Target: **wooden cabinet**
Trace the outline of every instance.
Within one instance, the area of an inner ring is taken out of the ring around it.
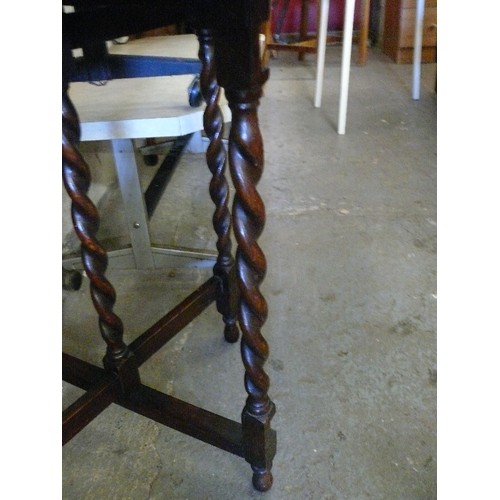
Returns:
[[[382,47],[383,52],[397,63],[411,63],[413,59],[413,55],[416,9],[416,0],[386,0],[385,10],[384,31]],[[437,54],[437,0],[425,0],[422,54],[422,62],[435,62]]]

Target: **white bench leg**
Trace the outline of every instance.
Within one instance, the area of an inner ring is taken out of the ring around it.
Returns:
[[[321,105],[322,93],[324,77],[325,55],[327,39],[327,29],[329,13],[329,0],[320,0],[320,4],[319,29],[317,39],[317,54],[316,77],[316,81],[314,105],[318,109]]]
[[[424,9],[425,0],[417,0],[416,9],[414,42],[413,65],[412,99],[419,100],[420,98],[421,63],[423,33]]]
[[[128,229],[131,241],[135,265],[137,269],[154,269],[155,267],[151,247],[151,243],[149,234],[147,214],[143,195],[138,173],[134,150],[133,141],[129,139],[117,139],[111,141],[119,186],[122,196]]]
[[[344,21],[343,36],[342,58],[341,67],[341,79],[339,105],[338,124],[338,135],[345,135],[346,124],[347,104],[349,83],[352,43],[353,29],[355,0],[346,0]]]

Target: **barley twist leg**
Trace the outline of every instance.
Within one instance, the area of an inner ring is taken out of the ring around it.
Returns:
[[[220,284],[217,296],[217,309],[222,314],[225,325],[224,333],[225,339],[229,342],[237,342],[239,335],[236,319],[237,313],[237,298],[234,272],[234,260],[231,253],[231,215],[228,207],[229,189],[225,174],[226,168],[226,152],[222,142],[224,126],[223,116],[219,104],[220,88],[217,83],[214,59],[214,46],[211,31],[207,29],[199,29],[197,33],[200,45],[199,58],[202,63],[202,71],[200,77],[201,92],[206,104],[204,115],[204,130],[210,140],[206,155],[207,163],[212,175],[209,189],[210,195],[216,207],[213,216],[213,226],[218,238],[217,243],[218,257],[214,269],[214,275],[220,277]]]
[[[101,334],[106,343],[107,347],[104,363],[107,368],[112,371],[119,371],[119,367],[130,355],[129,349],[123,340],[123,325],[121,319],[112,311],[116,298],[115,290],[104,274],[107,267],[107,256],[105,250],[95,238],[99,227],[99,216],[96,208],[87,195],[90,184],[90,173],[89,168],[77,147],[80,136],[80,130],[78,116],[66,92],[63,92],[62,123],[63,133],[62,137],[63,179],[65,187],[72,201],[71,208],[72,218],[75,231],[81,243],[82,262],[86,273],[90,280],[90,289],[91,297],[99,318],[99,326]]]
[[[263,368],[269,352],[268,345],[261,333],[261,329],[267,318],[267,303],[259,289],[266,273],[266,258],[257,242],[265,223],[265,207],[256,187],[262,174],[264,161],[263,147],[257,119],[257,110],[261,89],[260,85],[246,91],[230,92],[226,91],[232,112],[232,125],[229,140],[229,159],[232,177],[236,192],[233,207],[234,230],[237,243],[236,264],[237,279],[240,291],[239,322],[242,333],[241,350],[245,371],[245,386],[248,396],[242,416],[243,436],[247,460],[251,465],[254,472],[253,481],[255,488],[261,491],[267,491],[272,485],[271,468],[276,446],[275,432],[270,428],[270,422],[275,412],[275,406],[268,396],[269,378]]]

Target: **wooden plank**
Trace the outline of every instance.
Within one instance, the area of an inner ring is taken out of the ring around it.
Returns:
[[[105,370],[66,353],[62,353],[62,379],[67,382],[75,386],[85,390],[89,390],[98,383],[102,381],[106,374]]]
[[[236,455],[244,458],[241,424],[190,404],[165,394],[141,384],[136,392],[126,400],[118,397],[118,379],[107,374],[104,370],[69,355],[64,355],[64,364],[70,363],[74,368],[72,375],[67,368],[65,380],[83,389],[90,388],[85,394],[63,412],[63,445],[79,432],[113,402],[127,409],[188,435]],[[98,377],[102,378],[92,387]]]
[[[108,374],[105,370],[67,354],[63,354],[63,380],[87,391],[84,395],[63,412],[63,444],[67,442],[85,427],[117,398],[118,378]],[[196,317],[215,300],[218,278],[212,277],[131,344],[130,348],[136,355],[138,366],[148,359]]]
[[[295,52],[302,51],[309,53],[316,53],[317,49],[316,47],[317,43],[316,37],[311,39],[300,42],[285,44],[287,43],[276,43],[272,42],[267,44],[267,50],[278,50]],[[342,35],[327,35],[327,44],[340,43],[342,42]],[[354,42],[359,40],[359,34],[354,32],[353,39]]]
[[[413,62],[413,48],[401,48],[397,54],[396,63],[401,64],[409,64]],[[422,55],[421,59],[422,63],[435,63],[437,60],[437,51],[436,47],[422,47]]]
[[[295,52],[301,51],[309,53],[316,53],[316,40],[311,40],[307,41],[290,44],[276,43],[270,43],[267,45],[267,49],[270,50],[284,51]]]
[[[245,457],[242,442],[242,433],[241,424],[192,405],[150,388],[142,385],[140,391],[127,401],[117,401],[119,405],[169,427],[223,450],[238,456]]]
[[[118,384],[118,378],[106,378],[89,390],[69,407],[63,411],[62,426],[62,444],[64,445],[84,428],[110,405],[115,400]]]
[[[384,26],[382,44],[383,52],[394,60],[396,60],[399,47],[400,29],[400,0],[394,0],[394,1],[386,3],[385,7]]]
[[[215,300],[218,283],[218,277],[212,277],[162,318],[136,339],[129,346],[130,350],[135,354],[137,365],[141,365],[170,340],[194,319]]]
[[[415,24],[416,10],[404,9],[401,13],[401,33],[399,47],[401,48],[414,47],[414,42]],[[437,44],[437,30],[435,26],[437,22],[437,8],[429,8],[424,11],[422,43],[424,47],[435,47]]]

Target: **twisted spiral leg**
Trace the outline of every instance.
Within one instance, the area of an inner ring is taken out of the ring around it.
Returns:
[[[74,229],[81,242],[82,261],[86,272],[90,279],[90,287],[92,300],[99,317],[99,326],[101,334],[107,345],[107,350],[105,358],[105,365],[116,372],[118,364],[128,356],[129,352],[127,345],[123,341],[123,325],[121,319],[112,311],[116,298],[115,290],[104,275],[107,265],[107,256],[104,248],[100,245],[95,236],[99,226],[99,217],[96,208],[87,196],[90,183],[90,172],[88,166],[77,148],[80,136],[79,120],[76,111],[66,93],[63,93],[62,137],[63,179],[65,187],[72,202],[71,210]]]
[[[231,215],[228,207],[229,189],[225,174],[226,166],[226,153],[222,142],[224,121],[219,104],[220,89],[217,83],[215,70],[213,38],[209,29],[199,29],[197,34],[200,45],[199,58],[202,63],[202,71],[200,77],[201,92],[206,104],[204,115],[204,129],[210,141],[206,154],[207,164],[212,174],[209,190],[211,198],[215,205],[215,211],[213,215],[213,226],[218,238],[217,243],[218,257],[213,270],[215,276],[220,277],[220,285],[217,296],[217,309],[222,314],[225,325],[224,333],[225,339],[229,342],[237,342],[239,334],[236,322],[237,310],[237,299],[233,273],[234,261],[231,252]]]
[[[256,489],[264,491],[270,488],[272,484],[271,468],[276,446],[275,432],[270,428],[270,422],[275,411],[275,406],[268,396],[269,378],[263,368],[269,353],[268,345],[261,333],[261,329],[267,318],[267,303],[259,289],[266,273],[266,258],[257,242],[265,223],[265,206],[256,188],[263,171],[263,147],[257,119],[257,108],[261,90],[259,85],[257,89],[235,92],[226,92],[232,111],[232,125],[229,140],[229,159],[232,177],[236,192],[233,205],[233,219],[235,236],[237,241],[236,265],[237,279],[240,291],[239,322],[242,333],[241,350],[245,373],[245,388],[248,394],[246,405],[242,413],[243,436],[246,452],[246,458],[254,470],[253,482]]]

